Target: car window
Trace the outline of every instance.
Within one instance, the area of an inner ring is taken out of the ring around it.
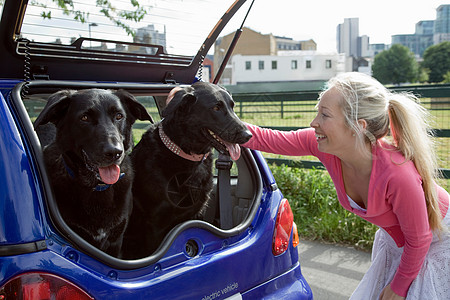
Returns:
[[[105,40],[162,45],[168,54],[195,55],[205,39],[223,14],[234,1],[198,0],[134,0],[130,1],[122,0],[106,0],[102,1],[80,0],[61,1],[53,0],[31,0],[28,5],[21,30],[21,37],[36,42],[70,44],[80,37]],[[92,40],[82,45],[86,48],[117,47],[114,43],[109,44],[98,40]],[[152,51],[148,48],[138,49],[128,49],[128,51]],[[58,2],[65,3],[65,7],[59,7]]]

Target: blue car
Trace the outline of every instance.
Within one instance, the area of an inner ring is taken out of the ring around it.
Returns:
[[[299,242],[291,208],[279,189],[261,153],[243,148],[241,156],[230,169],[217,167],[212,201],[225,195],[232,204],[232,229],[224,229],[214,220],[190,220],[174,227],[152,255],[133,260],[126,260],[111,256],[92,246],[71,229],[59,213],[44,165],[42,147],[32,125],[51,94],[62,89],[124,89],[133,94],[157,120],[169,91],[176,86],[187,86],[198,80],[209,81],[213,69],[206,62],[208,53],[231,18],[241,18],[251,6],[245,0],[229,1],[215,1],[213,10],[204,11],[204,5],[213,5],[203,1],[146,1],[146,6],[134,1],[102,1],[6,0],[1,3],[0,44],[0,256],[0,300],[21,299],[193,299],[203,300],[222,299],[312,299],[312,292],[301,271],[297,246]],[[136,143],[148,124],[136,121],[134,132]],[[227,182],[218,189],[217,181]]]

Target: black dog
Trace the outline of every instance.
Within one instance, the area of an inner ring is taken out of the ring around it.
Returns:
[[[187,220],[200,218],[202,209],[209,199],[213,184],[212,159],[210,153],[213,147],[222,152],[228,152],[235,161],[239,158],[241,148],[237,144],[247,142],[251,136],[244,123],[240,121],[232,109],[234,103],[229,93],[219,86],[203,82],[199,82],[178,91],[162,113],[163,119],[158,123],[152,125],[132,151],[132,159],[136,177],[133,186],[134,208],[125,236],[124,247],[124,258],[140,258],[150,255],[159,245],[169,231],[175,226]]]
[[[131,128],[136,119],[153,121],[145,108],[128,92],[121,90],[115,92],[101,89],[89,89],[80,91],[68,90],[60,91],[50,96],[46,105],[34,123],[37,133],[52,123],[56,126],[56,135],[53,142],[46,146],[43,151],[47,170],[59,211],[65,222],[86,241],[113,256],[120,257],[123,236],[132,208],[132,200],[131,189],[134,176],[127,150],[131,149],[132,143]],[[44,129],[47,134],[49,129]]]

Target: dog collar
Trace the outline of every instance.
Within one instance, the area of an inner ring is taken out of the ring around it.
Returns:
[[[112,184],[108,184],[101,182],[103,183],[99,183],[95,188],[94,186],[93,191],[104,191],[109,188]],[[71,178],[75,178],[75,175],[73,171],[66,163],[64,159],[62,157],[63,163],[68,174]],[[121,173],[118,180],[120,180],[125,174],[126,173]]]
[[[69,176],[73,178],[75,177],[73,170],[66,164],[64,157],[62,157],[62,161]]]
[[[203,161],[207,157],[209,153],[203,154],[187,154],[167,136],[163,130],[161,122],[158,126],[159,134],[160,138],[163,143],[170,151],[179,156],[187,160],[194,161]]]

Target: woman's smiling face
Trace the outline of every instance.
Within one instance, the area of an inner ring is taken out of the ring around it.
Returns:
[[[344,101],[343,97],[336,88],[331,88],[323,94],[318,104],[318,111],[317,115],[310,124],[315,130],[319,151],[335,155],[339,157],[349,151],[354,151],[355,147],[355,137],[352,130],[347,126],[344,114],[340,104]]]

